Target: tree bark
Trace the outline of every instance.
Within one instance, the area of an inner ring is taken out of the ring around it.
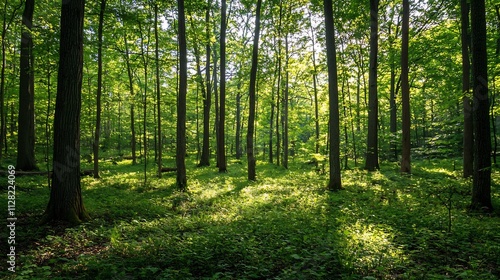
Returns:
[[[289,95],[289,47],[288,34],[286,34],[285,39],[285,81],[283,101],[283,160],[282,164],[284,168],[288,169],[289,145],[288,131],[289,131],[288,123],[288,119],[289,111],[288,113]]]
[[[408,54],[409,32],[409,0],[403,0],[403,10],[402,33],[402,42],[401,67],[402,111],[402,148],[401,173],[411,174],[411,161],[410,157],[411,143],[410,126],[411,128],[410,101],[410,93],[408,75],[409,68],[408,63]]]
[[[20,76],[19,99],[18,130],[17,157],[16,169],[27,171],[38,170],[35,160],[35,130],[34,121],[35,117],[34,102],[34,72],[33,42],[31,34],[34,8],[34,0],[27,0],[25,3],[25,9],[23,13],[22,20],[23,29],[22,33],[20,55]]]
[[[210,37],[210,16],[211,4],[210,0],[207,0],[207,8],[205,17],[206,31],[206,67],[205,71],[206,89],[205,94],[207,94],[203,96],[203,130],[202,151],[199,166],[210,166],[210,118],[211,96],[210,69],[211,48]]]
[[[80,177],[80,121],[83,60],[83,33],[84,11],[84,0],[74,0],[72,1],[63,1],[61,12],[60,53],[58,76],[58,84],[54,122],[54,142],[53,163],[54,173],[49,202],[42,223],[51,220],[63,220],[75,224],[89,218],[84,206],[81,192]]]
[[[340,146],[339,117],[338,90],[338,83],[336,57],[335,33],[334,28],[333,15],[332,0],[323,0],[324,7],[325,23],[326,40],[327,58],[329,90],[329,127],[330,141],[329,158],[330,170],[328,189],[333,191],[342,190],[340,168]]]
[[[377,79],[377,68],[378,64],[377,60],[378,52],[378,12],[379,0],[370,0],[370,58],[369,81],[369,100],[368,123],[367,148],[366,160],[365,165],[365,170],[374,171],[379,169],[378,152],[378,102]]]
[[[186,145],[186,105],[187,83],[187,56],[186,31],[184,5],[184,0],[177,0],[178,8],[178,27],[179,29],[178,34],[180,58],[179,67],[180,68],[179,75],[180,75],[178,99],[177,106],[177,144],[176,159],[177,171],[176,182],[177,186],[180,191],[186,191],[187,189],[186,167],[185,163]]]
[[[255,181],[256,179],[256,159],[254,153],[254,138],[253,140],[255,125],[256,101],[256,82],[257,78],[258,58],[258,53],[260,30],[260,18],[261,6],[262,0],[258,0],[257,4],[254,37],[252,59],[252,63],[250,76],[249,99],[249,113],[247,131],[247,148],[248,170],[248,180]]]
[[[98,74],[96,104],[96,125],[95,130],[93,147],[94,163],[94,178],[99,178],[99,145],[101,130],[101,115],[102,107],[101,109],[102,86],[102,55],[103,29],[104,15],[106,4],[106,0],[101,0],[100,11],[99,15],[98,38]]]
[[[135,121],[135,117],[134,96],[135,98],[133,83],[133,76],[131,66],[130,64],[129,51],[126,34],[125,36],[124,34],[125,56],[125,62],[126,60],[127,69],[129,84],[130,93],[132,101],[130,105],[130,111],[131,133],[131,142],[132,164],[134,164],[134,166],[137,162],[136,157],[136,144]]]
[[[154,7],[155,17],[155,49],[156,71],[156,94],[157,128],[157,132],[158,136],[157,141],[157,175],[160,179],[162,175],[161,169],[162,169],[162,140],[161,117],[161,99],[160,76],[160,70],[159,47],[158,24],[158,4],[155,3]]]
[[[311,36],[312,42],[312,53],[313,75],[313,81],[314,101],[315,123],[315,153],[318,154],[320,145],[319,139],[320,135],[319,114],[318,96],[317,81],[317,77],[318,71],[316,61],[316,51],[315,46],[316,42],[315,37],[312,21],[312,17],[311,13],[309,13],[310,23]]]
[[[226,18],[226,0],[222,0],[221,7],[221,19],[220,42],[220,84],[219,86],[220,90],[219,103],[220,101],[219,110],[219,123],[218,127],[217,152],[219,172],[223,173],[227,171],[226,155],[225,146],[225,105],[226,95],[225,93],[226,87],[226,32],[227,19]]]
[[[473,115],[474,137],[474,172],[471,209],[482,209],[488,211],[492,211],[491,194],[491,144],[490,131],[489,108],[488,86],[487,63],[486,34],[485,0],[471,0],[471,7],[472,51],[472,64],[474,105]]]

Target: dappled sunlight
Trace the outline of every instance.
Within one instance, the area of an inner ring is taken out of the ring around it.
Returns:
[[[466,211],[470,195],[470,181],[457,178],[447,164],[432,166],[425,163],[416,165],[417,176],[401,176],[398,171],[383,165],[382,171],[368,172],[358,168],[342,171],[344,191],[332,192],[326,190],[327,176],[319,174],[313,169],[285,169],[262,163],[258,167],[258,179],[254,182],[247,181],[245,164],[234,164],[228,173],[218,174],[215,168],[193,168],[188,174],[188,192],[178,192],[175,183],[175,174],[166,174],[160,179],[152,172],[147,173],[148,181],[145,185],[141,166],[123,166],[121,171],[105,173],[99,181],[90,177],[82,178],[84,201],[93,220],[71,230],[41,235],[38,242],[31,244],[24,261],[28,267],[40,267],[52,261],[63,273],[76,275],[84,271],[102,278],[115,275],[121,270],[126,275],[136,275],[137,268],[145,275],[157,275],[161,272],[179,279],[210,277],[218,273],[224,279],[250,278],[274,279],[359,279],[364,277],[380,279],[408,278],[458,274],[479,275],[469,268],[473,265],[485,271],[496,264],[499,237],[496,228],[499,224],[498,219],[483,215],[471,215]],[[29,187],[38,181],[22,177],[22,182],[42,197],[48,195],[48,189]],[[493,201],[498,205],[498,173],[493,173]],[[468,257],[471,250],[481,250],[486,260]],[[34,207],[43,208],[47,201],[33,203]],[[69,252],[59,257],[58,249]],[[446,178],[436,182],[436,175]],[[463,251],[454,252],[456,245]],[[451,233],[447,232],[451,220]],[[425,178],[427,168],[430,176]]]
[[[351,225],[344,225],[339,231],[344,238],[344,248],[342,248],[344,265],[348,267],[353,267],[356,272],[362,275],[383,276],[382,268],[391,270],[395,269],[399,266],[403,265],[406,260],[405,254],[401,247],[393,242],[394,236],[393,230],[386,225],[380,225],[366,224],[361,221],[358,221]]]

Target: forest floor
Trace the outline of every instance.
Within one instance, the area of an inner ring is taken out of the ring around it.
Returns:
[[[261,162],[257,166],[257,182],[247,182],[246,162],[229,161],[228,172],[220,175],[215,167],[195,168],[194,158],[188,165],[188,193],[179,193],[175,186],[175,173],[164,173],[161,179],[155,177],[153,163],[144,185],[143,165],[132,166],[131,161],[123,160],[114,165],[108,161],[101,163],[102,179],[82,177],[84,203],[92,219],[76,227],[69,227],[63,224],[37,225],[48,201],[47,177],[42,176],[16,177],[16,274],[6,270],[7,238],[2,229],[0,278],[13,279],[341,279],[500,279],[500,171],[494,169],[492,193],[495,212],[488,214],[467,212],[471,194],[471,181],[460,178],[460,171],[453,170],[458,160],[425,160],[413,162],[413,176],[400,176],[397,163],[381,163],[381,171],[369,172],[356,168],[342,171],[344,191],[330,192],[325,189],[328,177],[306,163],[295,161],[288,170]],[[7,177],[0,177],[2,189],[0,204],[7,208]]]

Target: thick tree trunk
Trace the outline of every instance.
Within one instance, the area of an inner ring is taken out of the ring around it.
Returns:
[[[335,35],[333,19],[333,15],[332,0],[323,0],[324,7],[325,23],[326,40],[327,58],[329,90],[329,124],[330,144],[329,157],[330,171],[328,189],[335,191],[342,189],[340,169],[340,150],[339,115],[338,92],[337,66],[336,61],[336,54]]]
[[[94,163],[94,178],[99,178],[99,146],[101,131],[101,108],[102,86],[102,57],[103,27],[104,15],[106,4],[106,0],[101,0],[100,12],[99,16],[98,37],[98,74],[96,104],[96,125],[95,130],[93,147]]]
[[[408,63],[408,54],[409,32],[409,0],[403,0],[403,10],[402,33],[402,42],[401,65],[402,111],[402,148],[401,173],[411,174],[411,161],[410,157],[411,143],[410,127],[411,129],[410,100],[410,93],[408,75],[409,68]]]
[[[225,92],[226,88],[226,45],[226,27],[227,23],[226,14],[226,0],[222,0],[221,7],[222,10],[221,15],[220,45],[220,90],[219,103],[220,101],[219,110],[219,125],[218,127],[217,152],[219,172],[227,172],[226,154],[225,147],[225,102],[226,96]]]
[[[379,0],[370,0],[370,58],[369,81],[369,102],[368,121],[367,152],[366,156],[365,169],[372,171],[379,169],[378,154],[378,102],[377,79],[377,68],[378,64],[377,60],[378,52],[378,12]]]
[[[486,34],[485,0],[471,0],[471,7],[472,49],[472,62],[474,105],[473,117],[474,135],[474,172],[471,209],[475,209],[492,210],[491,195],[491,147],[490,128],[489,109],[488,86],[487,63]]]
[[[206,66],[205,73],[206,87],[205,96],[203,96],[203,130],[202,151],[199,166],[210,166],[210,118],[211,96],[210,69],[211,48],[210,37],[210,16],[211,4],[210,0],[207,0],[207,8],[205,17],[206,31]]]
[[[261,6],[262,0],[258,0],[257,4],[254,37],[252,59],[252,63],[250,76],[249,99],[249,113],[247,131],[247,148],[248,170],[248,180],[255,181],[256,179],[256,159],[254,153],[254,138],[253,140],[255,125],[256,101],[256,82],[257,78],[258,56],[258,52],[260,29],[260,18]]]
[[[62,5],[61,14],[60,55],[58,75],[58,85],[54,123],[54,143],[53,162],[54,174],[50,197],[43,221],[56,220],[63,220],[72,223],[78,223],[89,218],[84,206],[81,193],[80,178],[80,120],[83,55],[83,32],[84,10],[84,0],[76,0],[72,1],[64,1]]]
[[[469,14],[470,4],[465,0],[460,0],[461,14],[461,33],[462,55],[462,81],[463,103],[464,124],[463,131],[463,177],[467,178],[473,175],[473,128],[472,105],[470,94],[470,69],[469,46],[469,36],[468,32],[469,24]]]
[[[180,60],[179,70],[180,78],[177,108],[177,148],[176,155],[177,175],[176,180],[177,186],[180,191],[186,191],[187,189],[186,167],[185,163],[186,145],[186,105],[187,83],[187,56],[186,31],[184,5],[184,0],[178,0],[178,18],[179,22],[178,26],[179,30],[178,33]]]
[[[33,53],[33,43],[31,34],[34,6],[34,0],[27,0],[25,3],[25,8],[22,19],[23,30],[22,34],[20,54],[20,77],[19,100],[18,129],[17,158],[16,168],[19,170],[29,171],[38,169],[35,160],[35,130],[34,121],[35,117],[34,102],[34,79],[33,64],[34,60]]]

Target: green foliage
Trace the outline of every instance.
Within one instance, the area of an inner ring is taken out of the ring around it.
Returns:
[[[49,192],[42,177],[18,177],[18,184],[18,265],[15,279],[124,279],[431,279],[496,279],[500,276],[498,251],[500,247],[498,212],[489,216],[467,212],[471,181],[460,179],[460,173],[453,170],[454,162],[449,160],[416,161],[412,177],[401,177],[395,164],[383,163],[380,171],[370,173],[360,169],[344,170],[344,191],[332,193],[325,190],[326,176],[316,174],[315,167],[296,162],[287,170],[266,164],[258,164],[258,182],[246,181],[245,164],[230,163],[230,173],[218,174],[211,168],[195,168],[195,162],[188,162],[190,190],[187,194],[176,191],[175,176],[167,174],[158,180],[152,171],[147,187],[142,184],[141,166],[130,166],[130,161],[119,161],[116,166],[104,161],[102,179],[97,181],[89,177],[82,180],[83,194],[86,206],[93,219],[76,227],[55,224],[39,227],[37,222],[45,207]],[[499,172],[494,170],[494,205],[500,209]],[[2,277],[14,279],[13,275],[2,271]],[[444,199],[450,189],[454,191],[449,200]],[[448,232],[449,212],[451,216],[452,228]],[[2,196],[0,201],[5,204],[6,197]]]

